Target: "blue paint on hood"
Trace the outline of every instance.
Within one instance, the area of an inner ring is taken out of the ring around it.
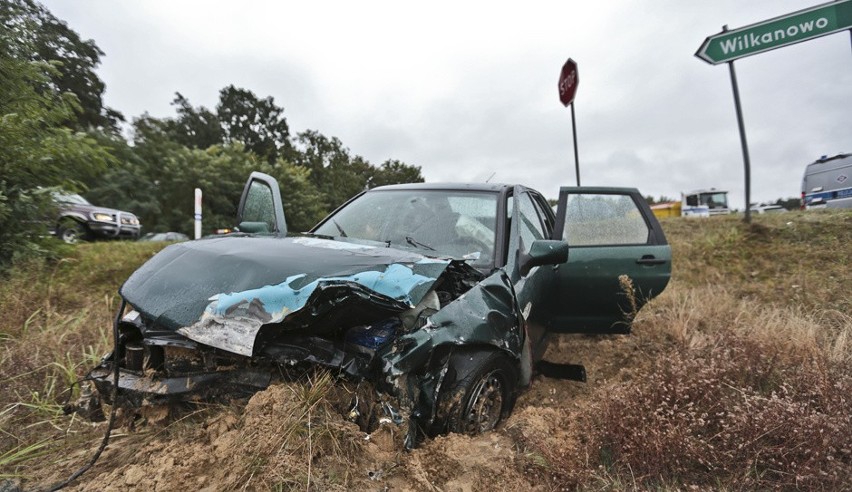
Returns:
[[[199,320],[214,299],[219,300],[217,310],[223,313],[254,294],[264,305],[264,310],[270,312],[278,308],[301,309],[321,281],[353,281],[382,296],[406,305],[418,304],[452,260],[433,259],[408,251],[313,238],[295,238],[227,236],[175,244],[164,249],[132,274],[120,290],[121,295],[146,318],[162,328],[175,330],[192,325]]]

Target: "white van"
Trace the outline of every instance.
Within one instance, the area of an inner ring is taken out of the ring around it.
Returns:
[[[807,165],[802,182],[802,209],[819,208],[852,208],[852,154],[839,154],[833,157],[823,156],[814,162]]]
[[[688,216],[707,217],[715,215],[731,214],[728,206],[727,191],[712,188],[697,190],[682,194],[682,216]]]

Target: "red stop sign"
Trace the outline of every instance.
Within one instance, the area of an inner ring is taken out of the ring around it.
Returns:
[[[563,66],[560,74],[558,86],[559,92],[559,97],[562,104],[566,107],[572,103],[575,97],[579,81],[578,70],[576,62],[569,58]]]

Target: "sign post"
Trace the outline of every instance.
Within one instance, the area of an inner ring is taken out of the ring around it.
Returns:
[[[199,188],[195,188],[194,193],[194,239],[201,239],[202,212],[202,190]]]
[[[560,75],[558,86],[560,100],[565,107],[571,106],[572,131],[573,139],[575,167],[577,186],[580,186],[580,176],[577,139],[576,123],[574,105],[574,101],[579,82],[578,69],[576,62],[569,58],[563,66]]]
[[[849,29],[852,34],[852,0],[838,0],[798,11],[730,31],[724,25],[721,33],[707,37],[696,52],[695,56],[713,65],[728,63],[743,155],[745,182],[745,223],[751,223],[750,202],[750,160],[735,69],[734,60]]]
[[[744,167],[745,193],[745,215],[744,219],[746,223],[751,223],[750,198],[750,159],[741,105],[735,69],[733,60],[728,62],[737,118],[739,132],[742,150]],[[727,26],[723,26],[723,32],[727,30]]]

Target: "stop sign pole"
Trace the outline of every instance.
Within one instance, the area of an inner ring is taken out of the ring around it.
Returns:
[[[577,186],[580,186],[580,173],[578,155],[577,137],[574,101],[579,81],[578,71],[576,62],[569,58],[562,67],[558,83],[559,97],[562,104],[566,107],[571,106],[571,115],[574,153],[575,167]]]

